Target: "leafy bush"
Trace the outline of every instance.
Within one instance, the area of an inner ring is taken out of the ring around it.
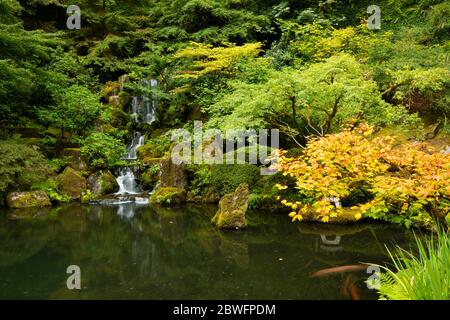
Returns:
[[[222,195],[228,194],[234,192],[239,185],[243,183],[247,183],[250,187],[255,186],[256,183],[261,176],[260,173],[260,168],[254,165],[248,164],[236,164],[234,165],[215,165],[211,166],[211,172],[210,179],[212,187],[216,190]]]
[[[24,191],[29,190],[33,184],[45,181],[52,172],[43,155],[32,147],[25,145],[19,140],[0,140],[0,192],[5,191],[11,191],[15,190]]]
[[[400,106],[394,107],[383,100],[376,83],[368,77],[365,68],[353,57],[347,54],[342,54],[328,59],[324,62],[311,65],[303,70],[287,69],[271,73],[268,81],[264,83],[250,84],[239,82],[231,83],[233,91],[205,110],[212,116],[208,123],[209,127],[224,130],[240,128],[278,128],[284,134],[294,140],[301,141],[306,137],[312,134],[324,134],[337,131],[350,119],[358,116],[375,125],[407,125],[411,123],[417,123],[417,118],[408,114],[405,108]]]
[[[150,158],[158,158],[166,156],[169,151],[171,144],[170,138],[166,134],[158,137],[149,139],[145,144],[145,145],[138,148],[137,152],[139,159]]]
[[[73,135],[76,135],[89,128],[93,120],[100,112],[100,106],[98,97],[92,93],[87,88],[76,85],[74,85],[58,93],[56,98],[58,102],[53,107],[40,110],[39,114],[39,118],[50,125],[57,127],[61,130],[61,137],[63,137],[65,132],[69,132]]]
[[[80,149],[82,155],[86,157],[94,168],[108,168],[114,166],[124,155],[126,151],[124,144],[119,140],[109,135],[97,132],[90,135],[82,140],[82,145]]]
[[[57,181],[53,179],[50,179],[44,182],[34,184],[32,187],[33,190],[39,190],[43,191],[47,194],[53,204],[55,202],[58,203],[66,203],[70,202],[71,198],[67,195],[63,194],[59,191],[59,187]]]
[[[330,218],[343,213],[343,208],[335,205],[334,198],[342,202],[349,198],[358,199],[351,209],[357,210],[355,218],[359,220],[362,216],[410,225],[427,226],[432,225],[432,217],[443,219],[450,209],[450,158],[442,153],[435,153],[425,144],[404,144],[396,147],[394,138],[389,136],[371,137],[373,128],[365,124],[356,128],[352,127],[340,133],[311,139],[302,155],[292,159],[283,154],[279,162],[282,173],[294,179],[297,192],[305,197],[308,201],[291,201],[283,198],[282,203],[293,210],[290,216],[295,220],[301,220],[304,214],[312,211],[326,223]],[[289,186],[278,184],[279,190],[286,190]],[[368,195],[364,198],[354,196],[358,193]]]

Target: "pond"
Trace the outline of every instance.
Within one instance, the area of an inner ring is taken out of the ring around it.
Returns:
[[[327,273],[318,276],[315,272],[325,269],[367,262],[384,263],[388,262],[385,246],[395,243],[407,248],[413,241],[412,233],[391,225],[362,223],[346,226],[339,226],[292,222],[287,216],[252,211],[248,215],[250,226],[246,231],[220,232],[209,223],[218,207],[189,205],[168,208],[132,203],[116,205],[83,205],[73,204],[63,207],[20,211],[0,211],[0,299],[294,299],[377,299],[376,291],[368,289],[364,282],[369,275],[363,270]],[[69,275],[65,271],[72,264],[81,268],[81,290],[68,290],[66,284]],[[31,219],[23,219],[23,214],[35,216]]]

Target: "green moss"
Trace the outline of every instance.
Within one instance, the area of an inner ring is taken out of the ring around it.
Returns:
[[[141,186],[142,186],[144,190],[152,190],[158,181],[159,179],[160,166],[157,164],[153,164],[141,174],[140,179]]]
[[[8,194],[7,199],[8,206],[11,208],[25,208],[40,207],[51,206],[50,200],[47,195],[44,191],[34,191],[30,192],[15,192]]]
[[[158,137],[149,139],[144,146],[140,147],[137,152],[139,159],[152,158],[158,158],[167,156],[170,150],[171,142],[168,136],[163,135]]]
[[[211,166],[211,173],[210,180],[211,184],[215,190],[219,191],[221,195],[223,195],[234,192],[234,191],[239,185],[243,183],[247,183],[251,186],[255,186],[257,182],[261,177],[260,172],[260,168],[254,165],[248,164],[236,164],[234,165],[215,165]]]
[[[222,229],[241,229],[247,227],[247,222],[245,216],[248,207],[249,193],[249,187],[247,183],[243,183],[232,193],[226,195],[220,200],[219,205],[219,209],[216,214],[211,220],[213,224]]]
[[[64,171],[57,177],[57,181],[60,189],[62,193],[68,196],[72,199],[78,199],[81,197],[81,193],[86,190],[86,179],[83,177],[76,171],[70,167],[66,167]]]
[[[155,192],[150,198],[150,202],[156,204],[163,204],[163,205],[180,203],[185,201],[186,195],[185,190],[180,188],[170,187],[162,187],[155,191]]]
[[[59,188],[58,182],[54,179],[49,179],[47,181],[33,185],[32,189],[34,190],[43,191],[47,194],[49,198],[52,203],[66,203],[70,201],[70,197],[62,193]]]

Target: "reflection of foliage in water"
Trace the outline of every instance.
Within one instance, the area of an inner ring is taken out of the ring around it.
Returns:
[[[306,224],[300,229],[282,216],[259,213],[250,213],[248,218],[254,222],[246,232],[221,232],[210,225],[210,219],[216,210],[216,206],[182,206],[174,208],[133,205],[134,218],[121,217],[117,213],[119,206],[86,206],[72,205],[63,208],[57,219],[47,220],[0,221],[0,237],[2,260],[0,271],[9,278],[8,283],[20,283],[15,295],[20,296],[21,292],[30,290],[33,297],[49,298],[152,298],[156,299],[183,298],[213,298],[224,299],[249,298],[262,299],[273,298],[312,299],[341,298],[340,288],[347,279],[343,274],[317,279],[309,278],[311,273],[321,269],[344,264],[353,264],[366,261],[383,261],[384,253],[374,238],[375,234],[383,245],[395,236],[400,240],[405,237],[391,227],[382,227],[369,225],[344,232],[337,228],[335,233],[342,234],[342,250],[332,253],[316,250],[316,243],[323,230],[314,230],[314,224],[309,228]],[[82,291],[70,292],[65,287],[65,268],[71,264],[80,265],[82,272]],[[11,272],[19,265],[30,274],[30,280],[18,281],[19,274]],[[7,285],[0,297],[8,297],[12,292]],[[353,277],[362,285],[363,272]],[[362,291],[363,297],[376,298],[370,292]],[[39,265],[41,274],[34,271],[31,263]],[[46,282],[41,279],[51,270],[52,274]],[[4,253],[21,251],[22,255],[9,255]]]

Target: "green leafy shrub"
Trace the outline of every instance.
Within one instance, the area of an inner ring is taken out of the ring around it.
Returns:
[[[55,105],[49,108],[41,109],[38,114],[39,118],[44,122],[56,127],[60,129],[61,133],[61,137],[63,137],[65,132],[69,132],[73,135],[76,135],[87,129],[91,126],[93,121],[100,111],[99,98],[86,88],[76,85],[70,87],[57,93],[55,98],[57,102]]]
[[[124,155],[126,151],[124,144],[119,140],[109,135],[97,132],[90,135],[82,140],[82,145],[80,149],[82,155],[86,157],[94,168],[109,168],[115,165]]]
[[[254,165],[248,164],[236,164],[234,165],[215,165],[211,166],[211,172],[210,179],[212,187],[216,190],[222,195],[228,194],[234,192],[237,187],[243,183],[247,183],[250,187],[255,186],[256,183],[261,176],[260,173],[260,168]]]
[[[43,191],[47,194],[50,199],[52,203],[66,203],[70,202],[71,198],[68,196],[60,192],[59,187],[57,181],[53,179],[50,179],[44,182],[34,184],[32,187],[33,190],[39,190]]]
[[[0,191],[14,191],[12,190],[26,191],[30,189],[33,184],[45,181],[52,173],[51,169],[44,157],[41,153],[32,147],[25,145],[18,140],[0,140],[0,178]]]
[[[206,193],[208,189],[211,185],[211,168],[207,165],[188,165],[187,170],[190,175],[189,184],[190,182],[189,189],[194,195],[201,195]]]
[[[152,158],[158,158],[166,156],[168,153],[171,145],[171,141],[167,135],[163,135],[158,137],[149,139],[142,147],[138,148],[137,152],[139,159]]]

